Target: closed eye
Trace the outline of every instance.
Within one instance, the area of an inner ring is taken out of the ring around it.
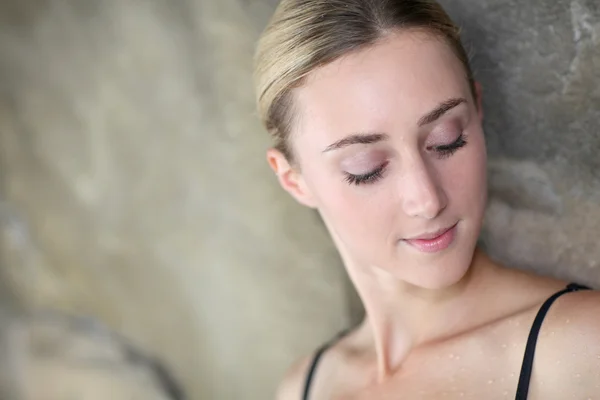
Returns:
[[[346,176],[344,180],[350,184],[359,185],[363,184],[374,183],[382,177],[384,171],[388,164],[386,161],[385,163],[378,167],[372,171],[365,174],[351,174],[346,172],[345,174]]]
[[[354,185],[371,184],[376,182],[381,179],[388,164],[387,161],[380,166],[370,172],[363,174],[352,174],[345,171],[345,181],[349,184]],[[439,159],[448,158],[461,148],[465,146],[467,142],[464,134],[461,134],[455,141],[449,144],[434,146],[427,149],[429,150],[433,149]]]
[[[433,150],[437,153],[439,158],[443,159],[449,157],[455,153],[459,149],[463,147],[467,144],[464,134],[461,134],[457,139],[457,140],[449,144],[436,146],[433,146]]]

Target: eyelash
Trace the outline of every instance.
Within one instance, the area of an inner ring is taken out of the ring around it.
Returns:
[[[457,140],[450,144],[446,145],[434,146],[433,149],[438,153],[438,157],[441,159],[447,158],[451,156],[458,150],[463,147],[467,144],[464,133],[461,133]]]
[[[386,162],[374,170],[366,174],[356,175],[345,172],[346,176],[345,180],[350,184],[358,185],[370,183],[373,183],[380,179],[384,170],[388,163]]]
[[[388,162],[386,162],[369,173],[358,175],[346,173],[345,181],[349,184],[354,185],[358,185],[375,183],[377,181],[382,177],[384,171],[388,164]],[[444,159],[453,155],[454,153],[467,144],[464,134],[461,134],[457,139],[457,140],[450,144],[430,147],[436,152],[439,159]]]

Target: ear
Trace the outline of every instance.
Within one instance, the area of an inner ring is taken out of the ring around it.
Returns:
[[[478,114],[480,118],[480,121],[483,121],[484,115],[482,104],[483,104],[483,89],[481,83],[476,81],[475,83],[476,99],[475,99],[477,106]]]
[[[283,189],[285,190],[301,204],[311,208],[316,208],[316,204],[311,192],[307,186],[301,174],[296,168],[292,166],[283,154],[278,149],[270,148],[267,152],[267,161],[277,176],[279,182]]]

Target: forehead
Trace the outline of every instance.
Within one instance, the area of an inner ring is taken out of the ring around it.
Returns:
[[[294,95],[298,117],[295,131],[297,140],[310,139],[311,143],[321,146],[351,133],[378,131],[387,132],[415,125],[421,116],[450,98],[462,97],[470,99],[469,88],[464,68],[448,44],[430,34],[412,31],[392,34],[370,47],[343,57],[314,71],[308,76],[304,85],[296,89]]]

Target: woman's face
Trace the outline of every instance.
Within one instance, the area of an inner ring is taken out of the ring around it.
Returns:
[[[364,268],[380,270],[414,285],[430,288],[441,288],[457,282],[469,267],[481,226],[486,200],[486,153],[480,112],[470,90],[463,67],[448,45],[424,33],[405,32],[391,35],[377,44],[359,52],[348,55],[313,72],[294,95],[296,120],[290,141],[300,168],[286,170],[280,155],[270,153],[283,185],[301,202],[318,209],[342,253]],[[410,240],[425,236],[432,240]]]

